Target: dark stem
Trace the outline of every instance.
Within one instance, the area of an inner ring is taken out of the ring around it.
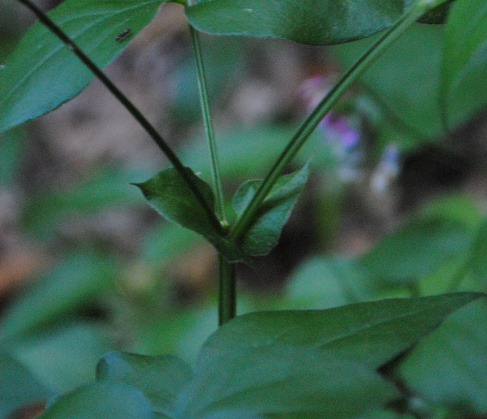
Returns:
[[[58,26],[41,10],[28,0],[17,0],[31,10],[46,27],[62,41],[103,84],[117,99],[140,124],[170,161],[188,186],[204,209],[213,225],[219,232],[223,234],[223,229],[214,212],[188,174],[187,170],[171,148],[158,132],[133,104],[113,83],[100,69],[65,33],[62,29]]]

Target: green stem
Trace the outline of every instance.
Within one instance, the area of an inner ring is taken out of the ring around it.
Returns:
[[[217,230],[223,234],[223,229],[213,210],[209,205],[204,197],[189,175],[187,170],[174,152],[168,144],[151,124],[133,104],[113,83],[100,69],[66,34],[62,29],[58,26],[41,10],[28,0],[17,0],[31,10],[46,27],[62,41],[120,102],[149,135],[173,165],[195,196],[206,212],[210,221]]]
[[[319,123],[346,91],[385,50],[408,28],[429,9],[429,2],[418,2],[391,27],[364,53],[352,67],[343,74],[337,83],[322,100],[304,122],[278,158],[240,218],[230,231],[230,238],[237,241],[245,232],[252,223],[263,201],[275,183],[282,174],[286,167],[304,144]]]
[[[220,168],[213,126],[207,85],[207,81],[199,34],[192,26],[189,26],[196,63],[198,78],[198,87],[204,125],[207,138],[211,162],[212,179],[216,197],[216,213],[222,224],[226,226],[228,224],[225,213],[224,200]]]
[[[220,279],[219,300],[219,325],[221,326],[236,316],[236,292],[235,269],[235,264],[230,263],[219,253],[219,275]]]

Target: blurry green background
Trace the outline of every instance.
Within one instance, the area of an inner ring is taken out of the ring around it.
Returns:
[[[95,80],[79,97],[43,118],[10,131],[0,137],[0,386],[0,400],[10,400],[0,407],[0,416],[56,393],[63,393],[92,380],[97,360],[110,350],[121,350],[147,354],[174,354],[192,363],[201,343],[217,328],[215,251],[195,234],[165,222],[150,209],[131,182],[144,181],[167,164],[157,149],[108,93]],[[409,31],[340,103],[336,112],[361,134],[357,148],[343,148],[319,130],[295,160],[291,171],[311,159],[312,177],[276,249],[250,267],[240,265],[238,312],[279,309],[316,309],[391,296],[428,295],[460,289],[485,291],[487,282],[485,209],[487,202],[487,115],[485,110],[454,113],[455,125],[445,132],[437,102],[444,31],[443,27],[418,25]],[[328,82],[354,60],[370,39],[332,48],[310,47],[279,41],[203,37],[206,62],[227,198],[247,179],[263,177],[306,113],[301,91],[307,80],[323,74]],[[188,35],[180,7],[171,4],[106,71],[179,151],[183,161],[208,180],[209,161],[200,121],[195,72]],[[486,307],[480,303],[461,311],[407,360],[399,373],[424,399],[429,409],[458,408],[462,411],[487,413],[486,379],[487,339],[485,332]],[[15,1],[0,2],[0,64],[33,19]],[[438,345],[449,347],[466,361],[462,367],[444,358],[436,371]],[[462,345],[455,345],[448,330],[462,331]],[[397,149],[399,157],[387,160],[390,149]],[[473,384],[464,377],[473,372],[477,378]],[[442,378],[445,364],[450,377]],[[43,1],[47,9],[55,2]]]

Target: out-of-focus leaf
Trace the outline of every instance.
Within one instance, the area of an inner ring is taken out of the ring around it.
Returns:
[[[273,247],[277,244],[280,234],[293,209],[308,178],[308,166],[306,165],[299,171],[289,175],[282,176],[274,185],[270,192],[262,203],[259,211],[255,220],[244,234],[241,241],[242,248],[248,253],[254,255],[264,255],[271,251]],[[261,180],[251,180],[243,184],[236,193],[233,200],[233,206],[238,217],[241,216],[252,199],[255,195],[262,182]]]
[[[91,214],[105,208],[111,208],[124,205],[135,205],[141,202],[140,197],[129,183],[146,174],[129,170],[114,170],[110,168],[99,172],[89,179],[81,184],[66,190],[50,192],[44,191],[33,196],[27,204],[23,218],[24,224],[28,231],[44,237],[52,232],[54,226],[59,222],[65,220],[74,215]]]
[[[487,78],[487,3],[483,0],[456,0],[453,6],[446,27],[445,41],[443,57],[441,87],[443,111],[448,124],[453,126],[466,120],[487,105],[487,90],[484,85]]]
[[[379,0],[355,0],[346,2],[331,0],[309,0],[305,2],[297,0],[269,0],[265,1],[255,0],[214,0],[203,1],[186,8],[186,14],[191,24],[197,29],[217,35],[234,35],[270,38],[280,38],[306,44],[319,45],[325,45],[336,44],[366,37],[383,30],[392,25],[412,4],[412,0],[390,0],[386,2]]]
[[[189,366],[178,358],[171,356],[146,356],[127,353],[120,353],[114,352],[103,357],[99,362],[97,366],[97,380],[102,381],[113,381],[128,384],[142,391],[147,399],[151,402],[153,411],[170,417],[174,417],[174,406],[178,395],[182,388],[192,378],[192,372]]]
[[[45,402],[52,394],[49,390],[45,388],[31,372],[26,369],[26,367],[6,354],[0,354],[0,418],[8,418],[11,413],[25,405],[29,405],[35,402]]]
[[[487,283],[487,221],[486,219],[478,229],[477,236],[473,244],[468,263],[468,266],[473,276],[475,281],[480,285],[485,287]]]
[[[392,287],[405,286],[414,283],[423,276],[431,274],[452,260],[452,258],[463,257],[463,253],[468,249],[472,242],[472,234],[459,225],[438,220],[422,220],[413,222],[404,228],[383,239],[380,243],[360,260],[360,264],[377,283]]]
[[[165,268],[170,262],[196,247],[204,243],[204,238],[192,231],[187,229],[182,229],[179,225],[171,223],[161,222],[161,224],[153,227],[146,235],[144,239],[144,244],[141,253],[141,257],[144,261],[161,269]]]
[[[326,309],[369,299],[371,296],[367,289],[368,278],[364,271],[352,260],[334,258],[316,257],[302,264],[297,271],[293,274],[284,294],[284,303],[287,309]]]
[[[212,359],[219,354],[233,351],[242,350],[244,346],[255,348],[260,348],[277,343],[306,346],[334,352],[376,368],[411,346],[436,328],[450,313],[483,295],[474,293],[458,293],[431,297],[407,299],[394,299],[355,304],[321,311],[281,311],[253,313],[240,316],[222,327],[210,337],[203,347],[199,359],[204,364],[206,358]]]
[[[40,279],[10,306],[2,319],[0,331],[0,339],[18,338],[27,333],[56,321],[81,308],[94,299],[114,287],[117,269],[113,260],[91,253],[80,253],[69,257],[53,269],[51,273]]]
[[[430,274],[447,262],[463,253],[472,244],[473,236],[463,225],[446,220],[429,218],[421,220],[414,220],[408,225],[388,236],[384,239],[360,260],[360,264],[377,282],[390,286],[406,286],[413,283],[423,276]]]
[[[443,133],[439,102],[440,74],[443,44],[444,40],[442,26],[434,26],[416,25],[411,28],[371,66],[369,70],[361,76],[360,82],[378,99],[380,104],[393,115],[414,132],[419,133],[415,137],[418,146]],[[363,40],[333,48],[333,53],[346,67],[350,67],[363,52],[369,47],[373,40]],[[398,137],[397,142],[402,142]]]
[[[39,418],[52,419],[64,419],[68,418],[87,419],[99,418],[110,419],[150,419],[155,418],[149,402],[144,396],[141,391],[128,385],[114,382],[104,381],[88,385],[58,398]]]
[[[161,215],[169,220],[193,231],[203,236],[210,242],[227,258],[232,261],[249,259],[245,253],[223,236],[221,232],[216,229],[202,205],[196,198],[193,192],[175,169],[169,168],[159,173],[144,183],[136,184],[154,209]],[[194,174],[191,170],[187,168],[187,172],[205,199],[209,208],[214,209],[214,197],[210,186]]]
[[[44,114],[56,108],[76,95],[89,84],[93,75],[67,47],[43,25],[36,23],[27,33],[0,71],[0,132]],[[66,0],[48,15],[59,25],[98,66],[103,67],[107,65],[121,53],[135,36],[139,32],[152,20],[163,0],[145,0],[135,2],[131,0],[119,0],[115,2],[100,2],[89,0]],[[120,36],[128,30],[128,37]]]
[[[34,374],[38,377],[39,381],[57,394],[63,394],[93,381],[96,364],[101,357],[114,349],[113,344],[110,340],[108,331],[99,325],[84,323],[73,323],[69,322],[57,328],[52,328],[44,333],[39,333],[17,342],[11,346],[11,353]]]
[[[416,347],[402,364],[400,368],[400,375],[408,387],[432,402],[454,408],[460,408],[464,413],[468,412],[482,414],[487,412],[487,355],[487,307],[485,298],[460,310],[447,319],[444,324]]]
[[[320,417],[334,417],[339,418],[352,417],[384,405],[397,396],[396,390],[373,370],[363,365],[311,347],[289,345],[282,342],[276,342],[267,346],[255,347],[248,345],[229,351],[214,351],[210,357],[206,356],[198,361],[194,378],[182,392],[177,404],[177,417],[185,418],[248,417],[259,417],[266,414],[297,414],[304,415],[312,413]]]
[[[20,129],[12,130],[5,134],[0,136],[0,186],[10,184],[18,176],[18,172],[21,160],[24,142],[26,138],[25,133]]]

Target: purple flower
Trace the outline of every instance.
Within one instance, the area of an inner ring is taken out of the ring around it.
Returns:
[[[340,177],[344,180],[349,181],[357,179],[360,174],[359,167],[363,158],[363,153],[361,147],[361,134],[348,117],[339,113],[333,111],[328,113],[320,123],[318,127],[326,143],[331,147],[340,166],[338,172]],[[314,76],[304,81],[301,86],[300,91],[301,97],[305,104],[308,113],[312,112],[317,105],[332,86],[333,77],[326,78],[321,76]]]

